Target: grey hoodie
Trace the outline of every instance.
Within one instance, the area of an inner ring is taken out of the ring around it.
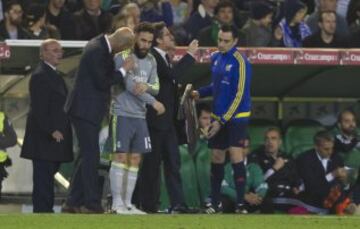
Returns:
[[[138,58],[135,54],[131,54],[135,61],[135,68],[127,73],[125,77],[125,89],[121,89],[114,93],[113,101],[112,106],[112,112],[114,115],[128,117],[145,119],[146,115],[146,104],[152,105],[156,100],[154,97],[159,91],[159,82],[157,72],[157,66],[155,58],[149,53],[146,57],[142,59]],[[133,89],[136,83],[141,83],[145,83],[149,85],[148,91],[141,95],[133,95]],[[118,53],[114,58],[116,70],[122,66],[126,54],[122,53]]]

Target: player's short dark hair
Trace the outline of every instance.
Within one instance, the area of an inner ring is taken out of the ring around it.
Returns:
[[[212,111],[211,107],[206,103],[198,103],[196,106],[197,116],[200,117],[200,116],[203,111],[206,112],[211,113]]]
[[[9,12],[12,8],[14,5],[20,5],[22,7],[21,3],[19,1],[15,0],[11,0],[7,2],[4,7],[4,12]]]
[[[332,133],[330,131],[326,130],[321,130],[319,131],[315,134],[315,135],[313,139],[315,144],[315,145],[319,145],[323,142],[325,141],[328,142],[334,142],[334,137]]]
[[[157,45],[157,41],[156,41],[157,39],[162,37],[163,35],[163,30],[166,26],[167,25],[163,22],[158,22],[153,24],[154,30],[154,36],[153,45],[155,46]]]
[[[154,34],[155,30],[153,24],[149,22],[142,22],[136,26],[134,30],[135,33],[146,32],[153,34]]]
[[[220,9],[227,8],[231,8],[233,12],[234,16],[235,14],[235,5],[233,4],[234,3],[228,0],[224,0],[224,1],[219,2],[215,8],[214,10],[214,14],[217,15],[220,10]]]
[[[239,32],[238,28],[234,25],[222,25],[220,29],[223,32],[231,32],[234,39],[238,39],[239,37]]]
[[[282,134],[280,128],[273,126],[275,127],[270,127],[265,131],[265,135],[268,134],[268,133],[273,131],[278,133],[280,138],[282,137]]]

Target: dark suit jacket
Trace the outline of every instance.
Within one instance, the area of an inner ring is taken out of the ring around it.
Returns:
[[[344,166],[343,160],[335,153],[333,153],[327,166],[327,171],[325,171],[323,166],[317,155],[314,149],[306,152],[300,155],[296,160],[297,167],[298,173],[300,177],[303,181],[305,186],[305,191],[302,196],[304,202],[318,207],[323,207],[323,202],[329,193],[332,186],[336,180],[329,182],[326,179],[326,175],[331,172],[337,168]]]
[[[63,8],[60,12],[60,14],[56,16],[52,15],[47,9],[46,16],[49,23],[56,26],[60,32],[61,38],[61,40],[74,40],[76,39],[75,28],[76,22],[75,22],[73,14]]]
[[[30,82],[30,109],[27,120],[24,142],[21,152],[21,157],[29,159],[35,159],[58,162],[67,162],[73,160],[72,143],[72,134],[69,120],[63,109],[66,100],[67,90],[64,81],[60,75],[49,66],[41,61],[33,73]],[[51,135],[56,130],[60,131],[64,136],[64,140],[59,143],[54,140]]]
[[[94,21],[93,19],[87,12],[85,9],[79,11],[74,14],[75,22],[75,27],[76,39],[79,40],[89,40],[103,33],[105,33],[110,32],[110,31],[112,24],[112,14],[107,12],[102,11],[100,15]]]
[[[274,197],[278,197],[279,195],[283,195],[288,197],[293,195],[292,190],[288,190],[283,186],[297,187],[301,184],[300,180],[298,176],[295,161],[293,160],[284,153],[280,152],[278,156],[289,161],[282,168],[274,172],[274,174],[269,177],[266,181],[269,187],[268,194]],[[265,153],[265,148],[266,147],[262,146],[256,150],[249,155],[249,158],[251,158],[259,164],[264,174],[270,169],[272,169],[275,163],[275,159],[271,156]]]
[[[177,90],[178,90],[176,81],[180,79],[183,75],[185,71],[189,67],[194,64],[195,60],[190,54],[186,54],[174,67],[170,68],[161,55],[153,48],[151,51],[155,58],[157,63],[157,71],[160,85],[160,89],[158,94],[156,97],[157,100],[164,104],[166,110],[165,113],[159,116],[157,115],[155,110],[151,106],[148,110],[147,115],[147,121],[149,128],[154,128],[160,130],[168,130],[174,127],[174,122],[176,115],[176,111],[178,103]]]
[[[110,100],[110,87],[114,84],[123,84],[123,76],[119,71],[115,71],[113,55],[109,53],[109,50],[104,36],[102,35],[91,40],[86,46],[83,53],[77,73],[74,88],[68,99],[65,109],[70,115],[87,121],[99,127],[103,118],[108,111]]]

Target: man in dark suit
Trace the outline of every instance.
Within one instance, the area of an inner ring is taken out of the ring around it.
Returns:
[[[338,184],[342,184],[346,181],[347,175],[343,161],[337,153],[333,153],[334,141],[333,135],[327,131],[319,131],[314,138],[315,148],[300,155],[296,160],[298,174],[303,181],[305,190],[301,193],[302,199],[305,203],[318,208],[324,208],[324,201],[329,194],[332,187]]]
[[[130,58],[126,59],[120,69],[115,69],[114,65],[113,54],[132,47],[134,40],[134,34],[128,27],[123,27],[109,35],[102,35],[91,40],[85,47],[79,66],[73,91],[67,102],[66,109],[71,117],[78,140],[80,149],[79,162],[72,178],[67,204],[63,210],[69,212],[77,212],[82,206],[81,210],[86,213],[103,213],[100,201],[100,193],[98,185],[98,178],[97,167],[99,163],[99,133],[102,121],[108,111],[108,106],[110,102],[110,87],[115,84],[122,84],[127,71],[134,67],[134,61]]]
[[[44,41],[41,45],[40,49],[41,61],[33,73],[30,82],[30,109],[27,120],[24,142],[21,152],[21,157],[32,160],[33,164],[33,191],[32,195],[33,207],[33,211],[37,213],[46,212],[53,212],[54,196],[54,175],[58,170],[61,162],[68,162],[73,160],[72,143],[72,135],[70,122],[63,109],[66,100],[67,90],[64,81],[56,70],[56,66],[58,65],[63,53],[61,46],[56,40],[50,39]]]
[[[177,65],[173,66],[167,53],[174,45],[172,36],[165,24],[166,23],[155,23],[154,47],[151,51],[157,62],[157,70],[160,86],[159,94],[155,98],[164,105],[166,110],[163,115],[158,115],[154,109],[149,108],[147,114],[147,120],[152,147],[152,152],[145,155],[140,173],[138,188],[138,199],[140,207],[147,212],[157,212],[160,190],[160,170],[161,160],[164,160],[164,173],[171,204],[171,208],[175,211],[183,209],[184,203],[182,184],[179,172],[180,166],[180,159],[177,139],[174,122],[176,116],[175,112],[177,107],[177,82],[184,74],[184,70],[193,65],[195,61],[194,56],[198,48],[198,42],[195,40],[189,45],[188,52],[179,62]]]

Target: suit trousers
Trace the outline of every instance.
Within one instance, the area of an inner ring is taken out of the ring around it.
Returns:
[[[72,120],[78,140],[80,151],[75,170],[71,180],[70,191],[68,196],[67,203],[69,206],[76,207],[84,206],[90,209],[99,209],[101,206],[101,190],[99,186],[98,175],[98,167],[100,158],[99,147],[99,135],[100,127],[97,126],[85,120],[77,118],[72,118]]]
[[[33,159],[33,190],[32,194],[33,210],[34,213],[49,213],[53,212],[54,200],[54,176],[58,171],[60,166],[60,162],[54,162],[46,161],[35,159]]]
[[[145,154],[142,163],[139,174],[136,197],[134,199],[140,203],[138,203],[145,211],[152,212],[158,211],[160,192],[160,181],[161,161],[163,161],[164,174],[166,186],[169,195],[171,207],[184,204],[184,198],[180,173],[179,174],[180,166],[180,156],[175,129],[173,128],[169,130],[156,130],[149,127],[150,139],[151,137],[152,152]]]

